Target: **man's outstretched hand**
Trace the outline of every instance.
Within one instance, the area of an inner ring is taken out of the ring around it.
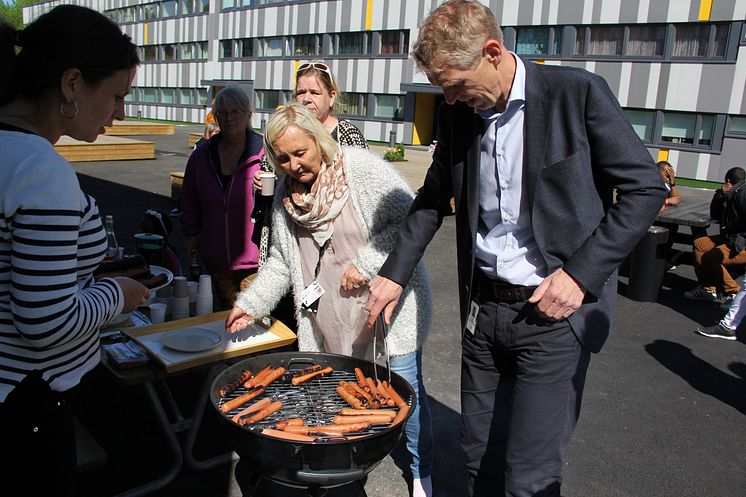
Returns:
[[[370,314],[368,320],[368,325],[373,327],[380,313],[384,312],[384,320],[386,324],[390,324],[392,315],[396,307],[403,292],[403,287],[397,283],[384,277],[376,276],[369,282],[370,295],[365,308]]]

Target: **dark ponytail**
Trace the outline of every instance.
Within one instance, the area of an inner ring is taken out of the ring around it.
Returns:
[[[58,87],[62,73],[69,68],[78,68],[86,82],[94,86],[118,70],[133,68],[139,64],[136,46],[114,21],[94,10],[74,5],[61,5],[41,16],[20,32],[7,25],[0,26],[0,65],[5,71],[0,80],[0,106],[18,97],[37,98]],[[14,46],[20,46],[20,52],[16,55]]]

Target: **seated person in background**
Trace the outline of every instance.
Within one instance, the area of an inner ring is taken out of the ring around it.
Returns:
[[[665,185],[668,191],[668,195],[661,209],[664,209],[669,206],[678,206],[681,202],[681,198],[677,187],[675,183],[675,173],[671,164],[667,161],[659,161],[657,164]],[[668,229],[668,237],[666,245],[667,254],[670,252],[678,232],[678,225],[673,223],[659,222],[655,222],[654,224]],[[670,262],[670,269],[675,268],[674,263]],[[668,254],[666,258],[668,259]]]
[[[696,331],[699,334],[708,337],[735,341],[737,339],[736,332],[746,313],[746,306],[741,306],[746,290],[746,285],[737,293],[730,303],[727,314],[714,326],[706,327],[698,327]]]
[[[698,287],[684,293],[685,297],[692,300],[716,301],[719,296],[727,300],[732,299],[739,290],[739,286],[728,271],[728,267],[746,264],[746,182],[746,171],[740,167],[734,167],[727,171],[722,187],[716,191],[710,206],[710,216],[720,222],[720,234],[715,236],[703,236],[694,240],[695,271],[699,283]]]
[[[657,165],[667,188],[669,192],[664,204],[664,206],[678,206],[681,202],[681,198],[677,187],[675,183],[675,173],[672,165],[667,161],[659,161]]]
[[[178,257],[169,240],[169,236],[173,230],[173,224],[170,218],[160,211],[150,209],[145,211],[138,228],[143,232],[155,234],[162,236],[164,240],[164,248],[163,263],[165,268],[172,272],[174,276],[181,276],[182,274],[180,262]]]

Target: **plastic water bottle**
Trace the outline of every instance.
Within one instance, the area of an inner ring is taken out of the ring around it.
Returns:
[[[106,215],[105,218],[105,226],[107,241],[107,247],[105,256],[105,260],[109,261],[113,261],[119,259],[119,247],[116,238],[114,230],[114,221],[112,215]]]

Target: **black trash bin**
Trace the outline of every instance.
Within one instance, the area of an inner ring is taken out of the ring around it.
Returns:
[[[665,271],[665,258],[668,235],[668,229],[660,226],[651,226],[630,255],[629,279],[627,296],[635,301],[646,302],[656,302]]]

